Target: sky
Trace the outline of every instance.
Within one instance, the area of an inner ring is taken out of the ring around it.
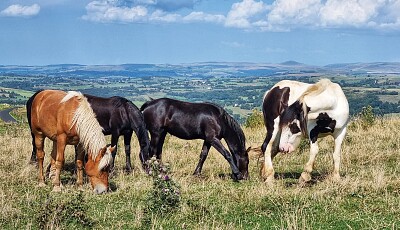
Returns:
[[[400,0],[163,0],[0,0],[0,65],[40,65],[63,64],[112,65],[131,63],[175,64],[216,61],[214,62],[236,62],[279,63],[291,60],[311,65],[324,65],[338,63],[373,62],[400,62]]]

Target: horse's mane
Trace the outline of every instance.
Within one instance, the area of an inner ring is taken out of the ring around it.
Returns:
[[[332,84],[332,82],[328,79],[321,79],[316,83],[308,87],[304,93],[298,98],[299,102],[305,104],[304,101],[306,96],[314,96],[318,95],[324,91],[325,91],[328,86]]]
[[[307,124],[307,118],[309,110],[306,103],[305,98],[307,96],[316,96],[320,94],[327,89],[327,87],[333,83],[328,79],[320,79],[318,82],[308,87],[305,92],[301,95],[297,101],[302,105],[302,111],[301,118],[300,122],[302,123],[301,125],[301,129],[304,135],[308,133],[304,130],[306,130]]]
[[[233,129],[234,132],[238,134],[239,141],[240,147],[241,145],[244,149],[245,147],[245,136],[243,131],[240,126],[234,118],[233,120],[233,117],[229,115],[229,113],[220,106],[214,103],[210,102],[203,102],[205,103],[214,106],[219,110],[221,115],[223,119],[229,127]]]
[[[104,136],[102,132],[102,128],[96,118],[96,116],[86,98],[82,93],[74,91],[69,91],[66,96],[62,99],[60,103],[64,103],[74,97],[76,97],[79,102],[79,105],[74,113],[73,120],[72,118],[71,128],[75,125],[78,134],[81,142],[86,150],[92,154],[93,161],[95,160],[102,147],[106,146],[106,141]]]

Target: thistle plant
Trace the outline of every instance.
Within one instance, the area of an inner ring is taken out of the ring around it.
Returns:
[[[152,177],[153,181],[153,189],[149,192],[147,202],[148,200],[147,210],[153,213],[159,213],[164,214],[174,210],[178,208],[180,204],[181,197],[180,196],[179,185],[175,183],[172,179],[169,174],[170,168],[169,164],[164,164],[154,156],[146,162],[148,169],[148,174]]]

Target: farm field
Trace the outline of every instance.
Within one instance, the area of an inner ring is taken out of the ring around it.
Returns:
[[[116,162],[116,169],[110,180],[111,192],[101,195],[94,195],[86,181],[83,190],[78,190],[75,186],[73,147],[68,146],[66,156],[66,163],[61,178],[64,187],[62,193],[53,193],[51,183],[47,179],[47,186],[41,189],[37,185],[37,167],[28,163],[31,150],[31,136],[26,122],[14,123],[1,123],[0,144],[2,148],[0,155],[0,225],[1,229],[164,229],[400,229],[400,138],[397,134],[400,127],[400,119],[397,117],[377,118],[375,123],[364,129],[360,120],[352,120],[342,148],[341,181],[335,182],[328,177],[332,167],[333,140],[328,137],[320,141],[320,150],[314,169],[312,182],[304,186],[299,186],[297,180],[308,158],[308,148],[305,144],[293,154],[279,155],[273,160],[276,173],[275,184],[267,184],[261,181],[258,175],[259,169],[259,158],[256,152],[251,152],[249,168],[250,179],[246,181],[234,182],[230,179],[230,169],[228,164],[219,153],[212,149],[205,163],[201,177],[196,177],[192,175],[198,160],[202,142],[181,140],[171,136],[167,137],[163,153],[163,161],[171,165],[170,178],[180,186],[180,205],[175,209],[165,213],[151,212],[147,211],[148,200],[153,184],[151,177],[145,174],[141,168],[137,154],[139,149],[136,137],[133,137],[133,162],[136,170],[131,174],[125,174],[122,169],[125,161],[121,139]],[[265,135],[265,127],[243,128],[247,139],[247,146],[259,147]],[[49,163],[51,144],[47,140],[45,166]]]
[[[0,76],[0,103],[7,103],[13,105],[24,106],[26,101],[36,90],[43,89],[77,90],[81,92],[104,97],[121,96],[133,101],[138,107],[151,98],[167,97],[194,102],[210,101],[222,106],[237,120],[242,124],[255,108],[261,110],[262,99],[267,90],[280,80],[287,79],[297,80],[305,82],[316,82],[323,77],[328,78],[341,85],[349,101],[351,115],[357,115],[363,107],[370,105],[374,108],[374,112],[380,115],[392,113],[400,113],[400,75],[341,75],[335,74],[321,75],[316,73],[306,75],[293,74],[273,76],[248,76],[238,77],[234,76],[220,77],[184,77],[180,76],[172,77],[151,77],[147,76],[141,77],[109,76],[96,77],[78,76],[61,77],[45,76]]]

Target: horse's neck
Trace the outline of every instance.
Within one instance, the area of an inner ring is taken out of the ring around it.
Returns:
[[[234,151],[239,152],[242,148],[241,144],[242,142],[240,139],[238,134],[232,129],[225,131],[225,138],[224,138],[227,144],[229,149],[232,151]]]

